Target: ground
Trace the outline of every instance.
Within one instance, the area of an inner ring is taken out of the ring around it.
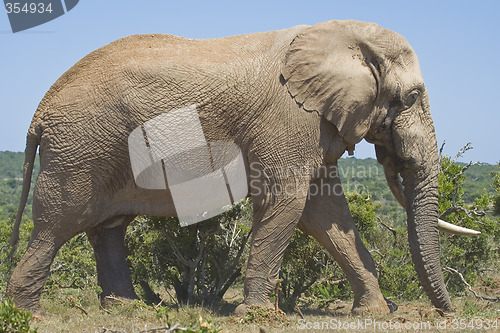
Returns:
[[[232,316],[231,312],[241,300],[242,290],[238,289],[231,290],[222,305],[216,311],[195,307],[185,307],[177,310],[175,306],[163,307],[148,306],[141,302],[126,302],[116,301],[116,305],[106,310],[100,309],[95,292],[90,289],[81,291],[62,290],[58,295],[42,298],[42,304],[46,313],[41,316],[36,316],[31,325],[40,332],[104,332],[111,333],[134,332],[174,332],[169,330],[176,324],[183,328],[191,327],[192,332],[216,332],[216,327],[227,333],[248,332],[333,332],[339,331],[348,332],[354,331],[369,332],[413,332],[418,331],[445,332],[449,331],[470,332],[500,332],[500,302],[490,302],[478,299],[471,295],[452,298],[456,313],[445,314],[431,307],[427,300],[412,302],[400,302],[398,311],[389,315],[354,316],[350,314],[351,302],[333,301],[324,308],[301,306],[302,317],[297,313],[268,312],[258,308],[253,309],[249,314],[243,317]]]

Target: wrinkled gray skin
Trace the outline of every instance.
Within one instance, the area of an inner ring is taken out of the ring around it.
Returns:
[[[33,202],[34,231],[28,249],[11,276],[6,294],[21,308],[39,309],[39,298],[56,252],[67,240],[86,231],[95,250],[99,282],[105,295],[136,298],[126,263],[123,243],[126,226],[139,214],[176,216],[169,190],[144,190],[135,185],[127,148],[127,138],[132,130],[158,115],[188,105],[196,104],[207,141],[234,142],[241,148],[250,179],[258,180],[250,188],[254,206],[253,234],[244,287],[245,302],[236,309],[240,313],[253,304],[270,305],[268,297],[274,287],[284,252],[296,227],[315,237],[337,260],[350,282],[354,293],[353,313],[386,313],[390,311],[379,289],[374,261],[360,239],[344,196],[329,192],[306,196],[310,184],[334,186],[341,183],[337,176],[312,172],[320,166],[335,167],[342,154],[364,138],[375,145],[379,162],[383,164],[390,187],[407,211],[410,250],[419,279],[435,307],[451,310],[451,303],[443,281],[439,259],[437,186],[438,154],[428,98],[415,53],[402,36],[373,24],[350,21],[331,21],[311,26],[299,26],[290,29],[210,40],[190,40],[168,35],[135,35],[118,40],[89,54],[64,74],[51,88],[38,107],[27,136],[24,190],[18,220],[25,204],[36,148],[40,146],[41,171],[37,179]],[[301,169],[300,177],[265,177],[269,170],[284,167]],[[281,185],[287,193],[271,193],[267,190],[274,185]]]

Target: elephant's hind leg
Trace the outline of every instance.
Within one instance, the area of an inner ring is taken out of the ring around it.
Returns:
[[[314,237],[331,254],[341,267],[350,283],[354,294],[353,313],[388,313],[390,310],[380,290],[378,283],[376,268],[370,254],[363,243],[356,228],[343,192],[336,194],[332,193],[313,196],[306,202],[306,208],[298,226],[301,230]],[[324,180],[331,186],[324,186],[324,184],[317,184],[319,189],[341,188],[339,178]]]
[[[32,234],[31,240],[25,253],[11,275],[7,288],[6,297],[12,297],[17,307],[32,311],[41,311],[40,304],[40,297],[50,270],[51,264],[58,250],[65,242],[71,238],[70,236],[64,238],[56,237],[55,230],[47,228],[42,230],[35,228]]]
[[[110,219],[99,226],[87,231],[88,238],[93,247],[96,260],[98,279],[98,283],[103,291],[100,295],[101,305],[104,307],[110,303],[106,297],[112,295],[116,297],[131,299],[137,299],[138,297],[134,290],[128,266],[126,260],[126,256],[124,240],[127,226],[133,220],[134,216],[121,216],[117,218]],[[113,222],[119,223],[119,226],[113,226]]]

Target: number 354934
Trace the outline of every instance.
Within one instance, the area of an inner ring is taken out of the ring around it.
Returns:
[[[34,2],[30,3],[25,3],[23,4],[15,2],[6,2],[5,6],[7,14],[18,14],[22,13],[27,14],[35,14],[52,13],[52,3],[44,4],[46,3],[38,3]]]

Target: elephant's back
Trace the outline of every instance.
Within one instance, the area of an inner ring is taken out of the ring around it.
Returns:
[[[80,170],[91,168],[90,172],[97,175],[102,170],[114,170],[117,175],[129,170],[128,135],[136,128],[156,115],[186,105],[174,105],[179,101],[189,104],[197,101],[184,99],[182,95],[192,89],[209,89],[215,96],[217,89],[221,92],[229,86],[239,84],[238,80],[247,80],[237,72],[244,65],[254,72],[269,71],[269,57],[277,57],[276,62],[295,36],[306,27],[302,26],[284,30],[214,39],[197,40],[162,34],[136,35],[125,37],[100,48],[83,58],[59,78],[45,95],[34,116],[31,128],[41,127],[41,168],[63,168],[69,164]],[[215,79],[221,73],[232,79],[225,82]],[[161,90],[168,84],[168,90]]]
[[[198,39],[190,39],[167,34],[145,34],[128,36],[117,40],[104,47],[108,51],[121,54],[122,60],[126,61],[131,58],[142,59],[144,63],[158,64],[158,60],[162,61],[176,61],[176,63],[184,63],[192,65],[202,65],[206,64],[212,66],[219,64],[230,65],[245,59],[259,58],[266,54],[277,55],[281,49],[286,48],[294,37],[308,26],[297,26],[288,29],[231,36],[220,38]]]
[[[86,104],[91,103],[106,106],[108,100],[115,101],[123,97],[132,84],[139,85],[142,79],[145,87],[148,80],[161,80],[160,75],[181,75],[186,72],[186,79],[203,80],[207,75],[221,73],[229,75],[234,74],[234,80],[238,79],[238,72],[243,65],[255,71],[267,71],[269,57],[278,57],[298,33],[306,28],[306,26],[298,26],[289,29],[212,39],[191,39],[165,34],[156,34],[134,35],[122,38],[108,44],[90,53],[79,61],[63,74],[51,87],[42,100],[35,115],[36,122],[58,115],[73,119],[78,118],[85,119],[93,109]]]

